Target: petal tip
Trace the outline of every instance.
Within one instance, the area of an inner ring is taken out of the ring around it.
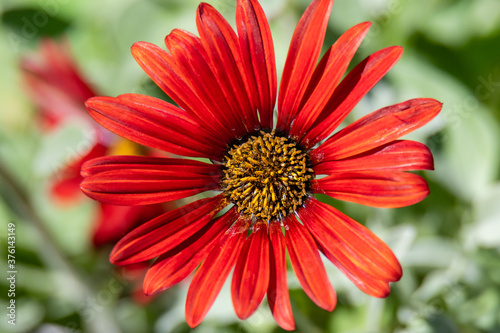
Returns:
[[[205,15],[209,14],[208,10],[209,11],[215,8],[209,4],[204,2],[201,2],[197,8],[197,15],[200,15],[198,16],[202,17]]]
[[[373,23],[370,21],[366,21],[359,24],[359,26],[363,27],[365,29],[367,29],[371,27]]]
[[[138,261],[132,262],[127,261],[127,258],[124,251],[123,250],[123,237],[119,242],[115,244],[115,245],[111,251],[109,258],[110,263],[114,265],[121,266],[127,265],[128,264],[135,263]]]
[[[292,331],[296,330],[296,326],[294,321],[291,323],[278,323],[279,326],[283,329],[287,331]]]
[[[169,288],[164,288],[160,285],[162,284],[157,284],[153,283],[155,279],[154,280],[154,275],[152,276],[151,277],[150,270],[148,270],[145,277],[144,276],[143,287],[143,291],[146,296],[153,296],[168,289]]]
[[[139,42],[134,42],[130,48],[131,52],[135,59],[138,55],[139,52],[140,54],[143,48],[144,50],[144,42],[139,41]]]
[[[391,289],[389,283],[386,283],[386,288],[382,289],[380,289],[370,295],[371,296],[378,298],[386,298],[390,295],[391,291]]]
[[[87,110],[88,110],[94,107],[99,98],[100,97],[92,97],[88,99],[87,99],[84,104]]]
[[[395,64],[401,57],[403,53],[404,49],[402,46],[396,45],[395,46],[391,46],[384,49],[379,52],[383,52],[385,50],[388,54],[393,53],[393,57],[395,58],[394,63]]]
[[[185,312],[186,322],[190,328],[194,329],[196,327],[201,324],[202,320],[203,322],[204,315],[200,316],[201,315],[192,314],[188,313],[188,312],[187,308]]]

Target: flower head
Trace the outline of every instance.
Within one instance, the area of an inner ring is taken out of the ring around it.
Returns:
[[[87,162],[82,169],[82,190],[90,197],[106,203],[125,205],[143,205],[182,199],[208,190],[219,191],[215,196],[201,199],[159,216],[133,230],[119,241],[111,253],[111,262],[121,265],[156,259],[145,277],[144,289],[147,294],[158,293],[178,283],[198,267],[188,290],[186,309],[187,322],[192,328],[202,321],[233,268],[232,299],[237,316],[244,320],[255,311],[267,293],[268,303],[278,324],[285,329],[294,329],[286,276],[286,251],[303,290],[320,307],[332,311],[336,304],[335,292],[329,281],[320,257],[320,251],[364,292],[375,297],[386,297],[390,290],[389,283],[400,280],[402,272],[398,261],[390,249],[371,231],[334,208],[315,199],[314,193],[323,193],[335,198],[377,207],[399,207],[417,203],[430,192],[423,177],[404,171],[433,169],[432,155],[423,144],[398,138],[428,122],[441,110],[441,103],[431,99],[415,99],[377,110],[330,136],[362,97],[373,87],[398,60],[402,52],[401,47],[389,47],[370,55],[342,79],[352,57],[370,27],[370,23],[358,24],[343,34],[318,62],[333,0],[313,0],[301,18],[293,36],[278,92],[273,45],[269,25],[257,0],[238,0],[236,16],[237,34],[215,9],[203,3],[199,6],[196,21],[200,37],[176,29],[164,39],[169,53],[151,43],[139,42],[132,47],[132,55],[153,81],[177,103],[178,107],[158,99],[135,94],[91,98],[86,104],[89,113],[106,128],[135,142],[185,157],[204,158],[207,162],[186,158],[159,158],[128,156],[103,157]],[[274,111],[277,98],[277,120],[275,126]]]

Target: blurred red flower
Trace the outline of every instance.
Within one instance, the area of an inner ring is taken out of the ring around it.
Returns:
[[[139,42],[132,47],[133,56],[145,71],[180,107],[143,95],[127,94],[116,97],[95,97],[86,102],[87,110],[94,119],[106,128],[137,143],[187,157],[208,159],[211,164],[192,159],[119,156],[106,156],[86,162],[82,169],[82,190],[90,197],[105,203],[136,206],[172,201],[210,190],[222,192],[214,196],[199,200],[159,216],[134,229],[118,242],[111,253],[111,261],[119,266],[157,258],[145,277],[144,287],[146,294],[154,294],[175,285],[198,267],[188,291],[186,306],[187,323],[193,328],[202,321],[232,269],[232,300],[238,318],[245,319],[256,310],[266,293],[271,310],[280,327],[290,330],[295,327],[288,294],[285,252],[289,254],[291,264],[306,294],[321,308],[332,310],[336,304],[336,294],[329,281],[320,257],[320,251],[364,292],[375,297],[386,297],[390,291],[389,283],[400,280],[403,271],[392,251],[371,231],[334,208],[315,199],[313,193],[324,193],[334,198],[376,207],[401,207],[419,202],[430,193],[423,177],[405,171],[433,169],[432,156],[426,145],[398,138],[430,121],[441,110],[441,102],[425,98],[415,99],[380,109],[358,120],[329,137],[362,97],[382,78],[401,56],[402,47],[388,47],[369,56],[342,79],[350,61],[370,26],[367,22],[356,25],[343,34],[318,62],[333,0],[313,0],[303,15],[293,35],[278,94],[273,44],[270,29],[262,9],[256,0],[238,0],[236,16],[237,35],[226,20],[212,6],[202,3],[198,8],[196,24],[201,37],[176,29],[164,39],[169,53],[151,43]],[[277,98],[277,123],[272,119]]]
[[[93,121],[86,111],[84,105],[84,101],[96,95],[95,90],[82,76],[71,54],[69,44],[67,40],[58,41],[50,39],[45,39],[40,42],[39,48],[33,53],[21,58],[20,65],[26,93],[37,107],[37,114],[41,128],[45,131],[50,131],[61,125],[73,122],[86,128],[93,128],[93,137],[87,138],[91,143],[83,154],[73,156],[69,164],[64,166],[62,170],[58,170],[51,185],[51,195],[58,203],[71,203],[82,197],[80,185],[83,178],[80,174],[81,165],[88,160],[114,152],[123,153],[138,153],[138,149],[134,149],[135,144],[127,144],[126,140],[116,138]],[[93,227],[92,241],[94,245],[98,247],[105,244],[114,243],[129,231],[138,225],[165,211],[160,205],[153,205],[137,207],[110,205],[100,203],[98,214]]]

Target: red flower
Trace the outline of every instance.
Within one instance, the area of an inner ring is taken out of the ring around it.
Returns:
[[[82,105],[87,99],[97,95],[92,87],[82,77],[74,61],[69,49],[69,45],[67,41],[57,42],[50,39],[45,39],[41,41],[38,51],[32,55],[22,57],[20,64],[27,93],[31,99],[38,107],[41,124],[46,127],[50,128],[64,121],[73,120],[83,122],[92,126],[93,122],[88,117],[82,110]]]
[[[317,64],[333,0],[314,0],[304,13],[294,33],[279,89],[276,126],[273,130],[273,113],[277,92],[274,52],[269,25],[257,0],[238,0],[236,15],[238,36],[219,13],[207,4],[200,4],[197,14],[197,24],[200,37],[175,29],[165,40],[169,53],[149,43],[139,42],[132,47],[133,56],[146,72],[181,108],[151,97],[132,94],[91,98],[86,104],[89,113],[106,128],[135,142],[183,156],[209,159],[211,164],[192,159],[119,156],[104,157],[87,162],[82,169],[82,190],[90,197],[103,202],[124,205],[143,205],[180,199],[209,190],[220,191],[216,196],[199,200],[157,217],[135,229],[119,241],[111,253],[111,261],[121,266],[158,257],[147,273],[144,283],[145,294],[154,294],[173,286],[198,267],[187,294],[186,315],[188,324],[193,328],[202,321],[232,269],[232,297],[236,314],[243,320],[256,310],[266,293],[271,310],[278,324],[285,329],[295,329],[287,287],[285,251],[289,254],[292,266],[306,294],[320,307],[332,311],[337,299],[320,258],[320,251],[362,290],[371,296],[386,297],[390,290],[389,283],[401,279],[401,267],[391,250],[372,232],[332,207],[316,200],[313,193],[324,193],[332,197],[376,207],[399,207],[417,203],[430,192],[424,179],[406,170],[433,169],[432,155],[425,146],[417,142],[396,139],[430,121],[441,110],[441,103],[431,99],[414,99],[378,110],[328,137],[358,102],[398,60],[402,52],[401,47],[390,47],[374,53],[359,64],[341,81],[349,63],[371,23],[362,23],[350,29],[334,44]],[[217,216],[228,205],[230,210]]]
[[[80,170],[83,163],[90,159],[105,155],[109,145],[103,140],[103,130],[85,113],[84,102],[95,95],[94,90],[82,77],[74,61],[69,49],[68,41],[59,42],[49,39],[44,39],[35,53],[21,58],[20,65],[23,80],[26,87],[25,91],[37,107],[37,115],[41,128],[50,130],[65,123],[74,122],[82,126],[96,129],[88,139],[88,150],[83,152],[79,155],[75,152],[68,164],[56,172],[56,176],[51,188],[51,196],[60,202],[65,203],[73,201],[80,196],[79,185],[83,179],[80,174]]]

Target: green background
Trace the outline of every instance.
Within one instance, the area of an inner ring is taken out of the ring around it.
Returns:
[[[500,332],[500,185],[499,180],[500,126],[500,0],[337,0],[334,5],[324,46],[324,52],[342,32],[361,21],[372,21],[373,25],[354,60],[354,64],[379,49],[393,45],[404,46],[403,58],[361,102],[347,120],[351,121],[381,107],[417,97],[432,97],[445,103],[441,114],[429,124],[407,137],[427,143],[434,153],[436,171],[422,173],[430,184],[431,194],[421,203],[401,209],[376,209],[331,200],[332,204],[367,226],[388,243],[402,263],[404,274],[387,299],[376,299],[363,294],[329,262],[325,266],[338,295],[338,305],[332,313],[321,310],[307,298],[290,268],[289,282],[293,310],[299,332],[381,333],[386,332],[458,332],[463,333]],[[163,46],[163,37],[176,27],[196,33],[195,14],[198,2],[191,0],[102,0],[98,1],[54,0],[3,0],[0,5],[0,162],[3,170],[0,180],[0,278],[0,331],[39,332],[189,332],[184,317],[184,301],[188,284],[184,282],[154,298],[149,305],[139,305],[129,295],[135,283],[122,278],[107,260],[110,248],[94,250],[91,245],[90,228],[97,204],[88,199],[69,207],[57,206],[46,196],[53,163],[62,163],[83,138],[84,130],[74,125],[67,125],[50,134],[42,133],[34,122],[35,108],[23,91],[18,64],[20,56],[34,50],[40,37],[66,35],[82,72],[105,96],[136,92],[152,95],[159,94],[133,59],[129,50],[133,42],[141,40]],[[281,332],[264,304],[246,321],[238,320],[232,309],[229,287],[225,286],[203,323],[192,332]],[[309,2],[305,0],[270,0],[261,2],[270,20],[276,51],[279,77],[294,27]],[[17,326],[7,325],[7,226],[10,221],[16,224],[16,262],[18,269],[16,286]],[[234,23],[235,0],[208,1]],[[41,12],[49,19],[30,30],[24,26]]]

